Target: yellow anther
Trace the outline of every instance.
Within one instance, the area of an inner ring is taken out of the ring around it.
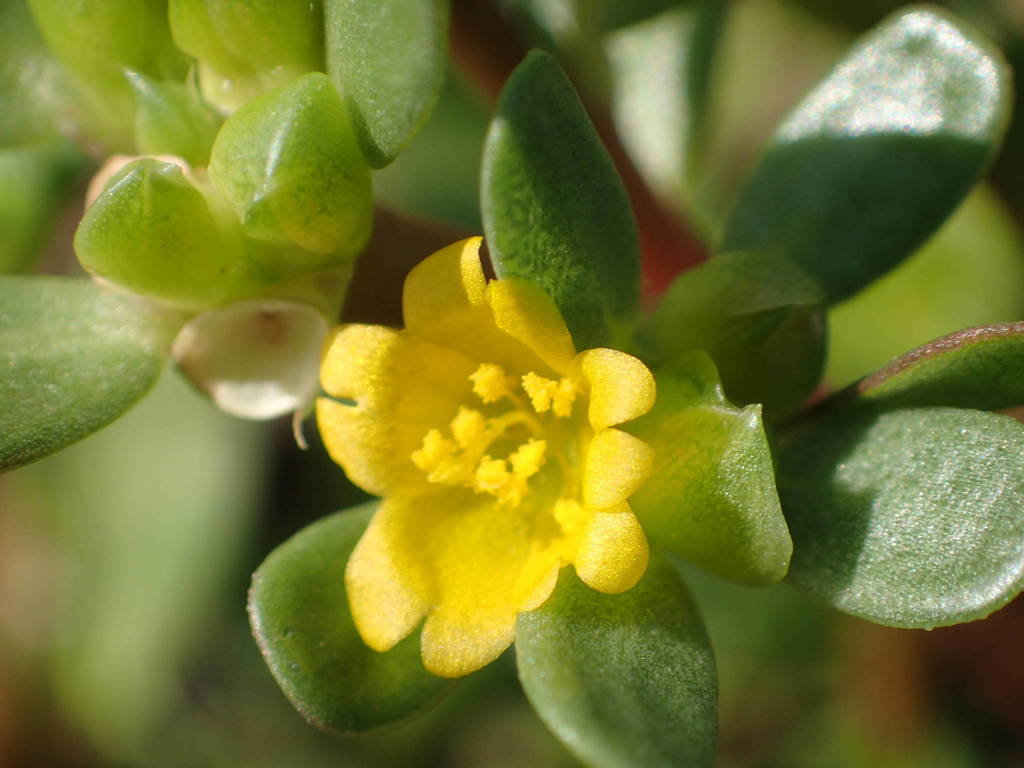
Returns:
[[[482,451],[486,448],[487,427],[485,417],[477,410],[461,407],[457,414],[450,424],[451,433],[459,447],[463,449],[478,448]]]
[[[473,384],[473,392],[485,403],[495,402],[512,393],[515,383],[514,379],[508,375],[501,366],[489,363],[482,363],[470,377]]]
[[[425,472],[429,481],[452,485],[461,483],[466,474],[466,468],[463,461],[456,455],[457,447],[454,441],[443,437],[438,430],[432,429],[424,437],[420,448],[412,453],[410,457],[415,466]]]
[[[531,372],[522,377],[522,385],[528,396],[535,411],[541,413],[551,410],[559,417],[569,417],[576,394],[572,383],[569,379],[551,380]]]
[[[508,470],[506,461],[502,459],[495,459],[485,456],[477,467],[474,478],[474,486],[477,491],[490,493],[499,497],[512,478]]]
[[[509,458],[515,477],[525,480],[537,473],[544,464],[547,444],[545,440],[530,439],[515,450]]]
[[[576,500],[564,498],[560,498],[556,502],[553,509],[553,515],[559,526],[566,535],[577,532],[583,525],[586,519],[585,510],[581,504]]]

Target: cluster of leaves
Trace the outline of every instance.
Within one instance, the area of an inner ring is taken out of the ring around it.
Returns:
[[[1021,453],[1024,426],[998,411],[1021,404],[1024,323],[965,330],[907,353],[883,369],[809,409],[800,410],[822,381],[828,311],[904,261],[936,230],[986,170],[1008,127],[1011,85],[1000,52],[971,26],[936,8],[901,10],[869,32],[779,126],[721,226],[719,253],[676,279],[650,313],[640,312],[638,238],[626,192],[578,97],[552,56],[532,53],[508,80],[486,138],[480,189],[484,229],[494,273],[534,280],[556,301],[579,349],[604,345],[632,351],[652,367],[660,384],[656,409],[631,428],[656,448],[659,481],[640,490],[651,513],[641,522],[657,551],[641,584],[621,596],[588,591],[567,569],[549,602],[519,619],[517,657],[523,688],[545,723],[583,760],[599,766],[711,764],[715,745],[717,686],[714,659],[699,613],[674,564],[678,556],[733,582],[762,586],[784,579],[842,611],[890,626],[928,628],[981,618],[1015,597],[1024,586]],[[242,300],[298,301],[330,317],[347,276],[323,295],[320,277],[348,269],[369,233],[369,171],[392,160],[429,113],[444,69],[447,8],[443,2],[324,2],[253,11],[248,5],[171,0],[166,16],[152,13],[159,3],[102,3],[111,16],[71,19],[59,3],[32,2],[35,20],[64,69],[35,51],[77,100],[79,130],[110,148],[183,157],[207,175],[150,159],[123,168],[88,211],[75,242],[86,268],[147,298],[111,294],[84,280],[19,277],[0,278],[0,356],[9,373],[0,383],[5,409],[0,416],[0,467],[18,466],[59,448],[116,418],[151,386],[183,322]],[[347,609],[342,570],[372,511],[366,507],[337,514],[302,531],[271,554],[255,576],[249,602],[254,632],[277,682],[306,718],[329,730],[360,734],[414,717],[453,685],[422,670],[414,637],[381,655],[362,645]],[[673,168],[651,165],[654,186],[691,190],[697,176],[710,65],[725,17],[724,3],[707,1],[653,15],[674,4],[646,3],[630,18],[612,18],[583,2],[590,21],[606,31],[616,82],[661,75],[683,95],[660,126],[658,116],[624,109],[617,117],[642,167],[650,131],[669,131],[678,144]],[[666,72],[647,72],[640,52],[667,41]],[[81,41],[119,29],[105,49]],[[68,160],[49,160],[50,174],[67,173]]]

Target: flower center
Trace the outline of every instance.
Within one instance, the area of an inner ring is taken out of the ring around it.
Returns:
[[[449,437],[437,429],[428,430],[420,447],[410,455],[413,463],[426,474],[429,482],[468,488],[494,496],[502,504],[517,508],[527,493],[529,480],[541,470],[548,458],[549,438],[565,430],[552,429],[556,423],[571,418],[577,388],[569,378],[554,380],[529,372],[518,381],[498,365],[484,362],[470,377],[473,392],[487,411],[461,406],[448,427]],[[562,446],[551,452],[565,469]],[[508,403],[511,407],[503,411],[496,407],[500,403]]]

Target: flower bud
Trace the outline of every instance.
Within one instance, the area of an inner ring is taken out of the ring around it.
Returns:
[[[249,103],[225,122],[211,152],[210,177],[228,200],[248,237],[278,246],[294,246],[290,249],[273,248],[254,258],[268,258],[277,262],[261,265],[300,273],[346,265],[363,249],[369,237],[372,219],[371,173],[359,149],[344,108],[335,88],[325,74],[310,73]]]
[[[133,291],[179,307],[196,308],[212,305],[253,290],[253,280],[243,264],[241,236],[219,221],[202,192],[186,177],[181,165],[152,158],[142,158],[129,163],[113,176],[83,217],[74,239],[75,251],[84,268],[95,275]]]
[[[200,83],[204,97],[226,113],[230,113],[253,98],[306,72],[323,69],[323,24],[321,2],[254,2],[250,0],[169,0],[169,15],[172,32],[178,46],[198,60]]]

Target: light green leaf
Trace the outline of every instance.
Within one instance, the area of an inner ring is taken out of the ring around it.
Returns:
[[[179,156],[193,166],[208,165],[211,148],[222,119],[204,102],[192,84],[156,80],[134,72],[127,72],[126,76],[133,90],[136,102],[135,129],[136,145],[140,153],[146,154]]]
[[[621,595],[606,595],[586,587],[567,569],[563,571],[555,592],[540,609],[519,615],[515,643],[520,678],[528,698],[546,724],[583,761],[598,768],[658,768],[662,766],[712,766],[714,759],[717,725],[717,679],[713,655],[697,607],[676,571],[661,558],[654,557],[639,584]]]
[[[0,403],[0,470],[6,470],[38,459],[84,437],[120,416],[149,390],[158,377],[173,333],[181,320],[157,313],[146,304],[100,290],[92,281],[68,278],[0,276]]]
[[[1024,427],[1010,417],[966,409],[928,407],[882,412],[868,408],[842,410],[804,426],[787,439],[780,453],[779,490],[795,543],[789,580],[843,611],[879,623],[898,627],[931,628],[982,618],[1008,602],[1024,588],[1024,480],[1020,463],[1024,450]]]
[[[275,550],[255,573],[248,603],[253,632],[274,677],[297,710],[311,723],[323,729],[345,733],[362,733],[414,717],[435,702],[453,685],[453,681],[427,674],[420,660],[418,632],[381,654],[364,645],[350,616],[344,585],[344,566],[372,515],[375,505],[369,504],[330,516],[304,529]]]
[[[614,340],[632,320],[638,303],[639,277],[637,236],[628,197],[610,159],[572,87],[554,58],[536,50],[516,69],[505,86],[485,144],[481,186],[481,200],[485,237],[497,277],[518,277],[532,280],[555,300],[579,349],[604,345],[616,346]]]
[[[226,121],[214,144],[210,166],[210,176],[229,201],[248,236],[279,246],[297,245],[308,253],[286,251],[273,257],[273,264],[264,259],[262,266],[284,271],[310,271],[345,265],[363,248],[370,234],[372,207],[370,172],[358,148],[343,105],[328,77],[321,73],[310,73],[247,104]]]
[[[1009,114],[1009,76],[998,50],[980,34],[948,13],[920,6],[899,12],[864,37],[837,67],[782,123],[727,221],[724,249],[778,250],[801,265],[824,286],[830,303],[850,296],[908,256],[938,227],[979,177],[1001,141]]]
[[[449,0],[324,0],[327,70],[343,97],[364,154],[372,168],[387,166],[407,144],[427,119],[438,97],[446,70],[449,8]]]
[[[729,252],[718,256],[678,277],[639,333],[639,342],[655,360],[670,361],[689,350],[702,349],[714,359],[729,399],[742,403],[761,403],[774,419],[784,416],[808,397],[820,380],[825,356],[825,320],[821,290],[800,267],[782,256],[748,252]]]
[[[669,366],[654,369],[659,393],[653,411],[624,427],[650,444],[656,457],[651,477],[629,500],[651,542],[722,577],[748,584],[771,584],[785,577],[792,545],[776,491],[774,469],[758,405],[738,409],[730,405],[722,395],[712,363],[701,353],[695,353]]]
[[[41,255],[54,223],[73,187],[82,177],[88,165],[86,158],[73,144],[65,140],[54,140],[31,145],[0,149],[0,232],[5,233],[0,243],[0,273],[20,271],[32,265]]]
[[[196,308],[212,305],[252,290],[252,279],[244,263],[240,233],[234,232],[213,213],[207,199],[175,163],[143,158],[128,164],[108,182],[103,192],[86,211],[74,238],[75,251],[85,270],[137,292],[181,307]]]
[[[323,70],[323,10],[320,0],[297,2],[253,2],[249,0],[168,0],[168,15],[175,44],[198,61],[200,88],[209,102],[228,114],[268,90],[275,88],[306,72]]]

